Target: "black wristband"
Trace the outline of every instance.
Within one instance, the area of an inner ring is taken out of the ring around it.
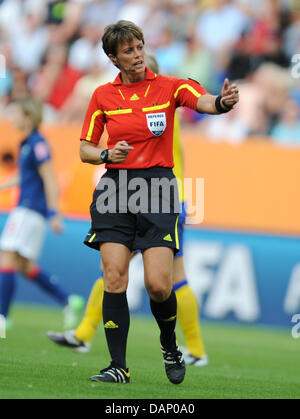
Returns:
[[[222,96],[220,95],[216,98],[215,102],[215,106],[218,112],[222,114],[222,113],[226,113],[230,111],[234,107],[229,107],[224,104],[223,105],[222,107],[221,102]],[[224,106],[226,107],[223,107]]]

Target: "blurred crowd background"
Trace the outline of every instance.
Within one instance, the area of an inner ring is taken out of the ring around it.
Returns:
[[[118,73],[102,51],[101,39],[105,26],[120,19],[132,20],[144,30],[147,51],[153,52],[157,57],[162,74],[185,78],[189,77],[201,82],[211,94],[219,94],[225,77],[237,82],[240,88],[240,102],[233,112],[217,117],[202,116],[187,110],[182,111],[183,123],[204,133],[212,141],[226,140],[237,144],[249,138],[260,138],[286,145],[300,145],[300,64],[300,26],[300,0],[69,0],[61,1],[39,0],[0,0],[0,54],[6,58],[6,77],[0,77],[0,118],[5,119],[9,116],[12,102],[31,93],[44,104],[44,120],[48,123],[63,122],[81,124],[91,95],[97,86],[113,79]]]

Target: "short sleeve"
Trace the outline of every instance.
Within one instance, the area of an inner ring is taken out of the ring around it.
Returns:
[[[104,113],[99,107],[97,99],[98,92],[97,88],[90,101],[86,114],[82,129],[81,136],[81,140],[85,140],[98,144],[104,129],[105,121]]]
[[[199,97],[203,95],[208,93],[204,87],[199,83],[193,80],[177,79],[174,88],[174,96],[176,104],[176,107],[184,106],[189,108],[196,111],[197,100],[198,102]]]
[[[48,145],[45,141],[41,140],[34,143],[32,148],[34,160],[35,160],[35,164],[38,166],[42,164],[51,159],[51,155],[50,150]]]

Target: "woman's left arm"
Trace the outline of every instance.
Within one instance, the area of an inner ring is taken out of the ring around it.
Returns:
[[[58,184],[56,180],[51,162],[49,160],[39,165],[38,171],[43,181],[45,191],[46,199],[48,210],[48,215],[51,228],[55,233],[61,233],[63,230],[63,226],[60,214],[59,213],[59,189]]]
[[[239,100],[239,93],[238,86],[235,84],[230,85],[227,77],[224,82],[220,96],[214,96],[209,94],[200,96],[197,102],[197,112],[200,113],[212,114],[213,115],[224,113],[230,111]]]

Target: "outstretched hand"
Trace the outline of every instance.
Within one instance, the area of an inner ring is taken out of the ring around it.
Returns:
[[[230,86],[228,78],[225,78],[221,93],[222,96],[221,105],[225,104],[225,107],[233,107],[239,100],[239,90],[237,85],[235,84],[231,84]]]

